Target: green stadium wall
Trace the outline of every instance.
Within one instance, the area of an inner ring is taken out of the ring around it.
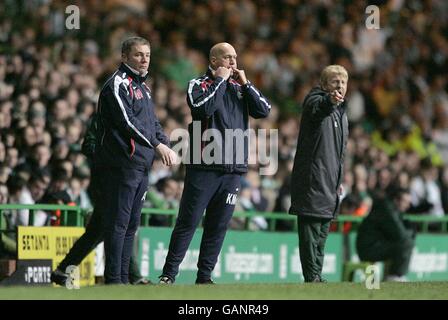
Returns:
[[[212,277],[219,283],[291,283],[303,281],[298,248],[298,238],[296,233],[286,233],[235,231],[229,230]],[[418,234],[408,276],[410,281],[427,281],[448,280],[448,234]],[[161,274],[168,248],[172,228],[165,228],[141,227],[138,234],[139,248],[139,264],[143,276],[154,278]],[[344,242],[349,241],[350,260],[359,261],[354,246],[356,233],[352,232],[346,238],[340,233],[330,233],[326,244],[323,276],[330,282],[341,282],[344,259]],[[181,265],[179,274],[175,283],[184,284],[195,283],[200,243],[202,232],[199,228],[195,234],[185,258]],[[356,281],[363,281],[363,273],[355,275]]]

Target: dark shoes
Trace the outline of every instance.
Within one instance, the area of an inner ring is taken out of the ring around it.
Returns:
[[[310,281],[305,280],[305,282],[310,283],[327,283],[327,280],[318,275],[317,275],[313,278],[314,279]]]
[[[196,279],[195,285],[196,284],[202,284],[213,285],[215,284],[213,280],[212,279],[202,280]]]
[[[173,284],[174,282],[175,281],[171,278],[163,275],[159,277],[159,284]],[[205,280],[200,279],[196,279],[195,284],[202,285],[202,284],[211,285],[215,284],[213,280],[209,279]]]
[[[319,281],[318,282],[322,283],[326,283],[329,282],[325,279],[321,277],[319,277]]]
[[[66,283],[70,276],[59,269],[56,269],[51,273],[50,280],[54,283],[61,286],[66,286]]]

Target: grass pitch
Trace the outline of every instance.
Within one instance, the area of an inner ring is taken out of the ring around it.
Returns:
[[[448,299],[448,282],[420,282],[398,283],[382,282],[379,289],[368,290],[363,283],[345,283],[309,284],[298,283],[294,284],[232,284],[210,285],[160,285],[138,286],[108,286],[100,285],[89,287],[82,287],[77,290],[70,290],[59,287],[0,287],[0,299],[33,299],[45,300],[49,299],[80,300],[113,300],[117,299],[122,300],[220,300],[258,300],[337,299],[353,299],[357,300],[384,299],[398,299],[402,300],[425,299]]]

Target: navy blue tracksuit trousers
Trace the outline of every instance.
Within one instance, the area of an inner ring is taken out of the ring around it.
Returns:
[[[105,256],[106,256],[104,277],[107,284],[125,284],[129,283],[129,265],[132,252],[134,236],[140,223],[141,211],[145,198],[148,187],[148,178],[149,170],[145,169],[134,169],[119,167],[114,167],[105,169],[102,176],[102,190],[101,195],[103,200],[104,210],[103,215]]]
[[[206,211],[203,226],[203,231],[198,262],[197,282],[202,282],[210,279],[223,243],[227,228],[235,207],[236,200],[240,185],[240,175],[238,174],[216,171],[187,168],[186,172],[185,183],[176,224],[171,236],[169,248],[162,274],[174,280],[179,270],[179,266],[184,258],[195,231],[202,218],[205,209]]]

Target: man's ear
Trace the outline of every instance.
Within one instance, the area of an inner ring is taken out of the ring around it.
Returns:
[[[214,67],[217,59],[216,57],[212,56],[210,60],[211,65]]]
[[[127,62],[128,58],[127,60],[127,55],[125,54],[123,54],[121,55],[122,61]]]

